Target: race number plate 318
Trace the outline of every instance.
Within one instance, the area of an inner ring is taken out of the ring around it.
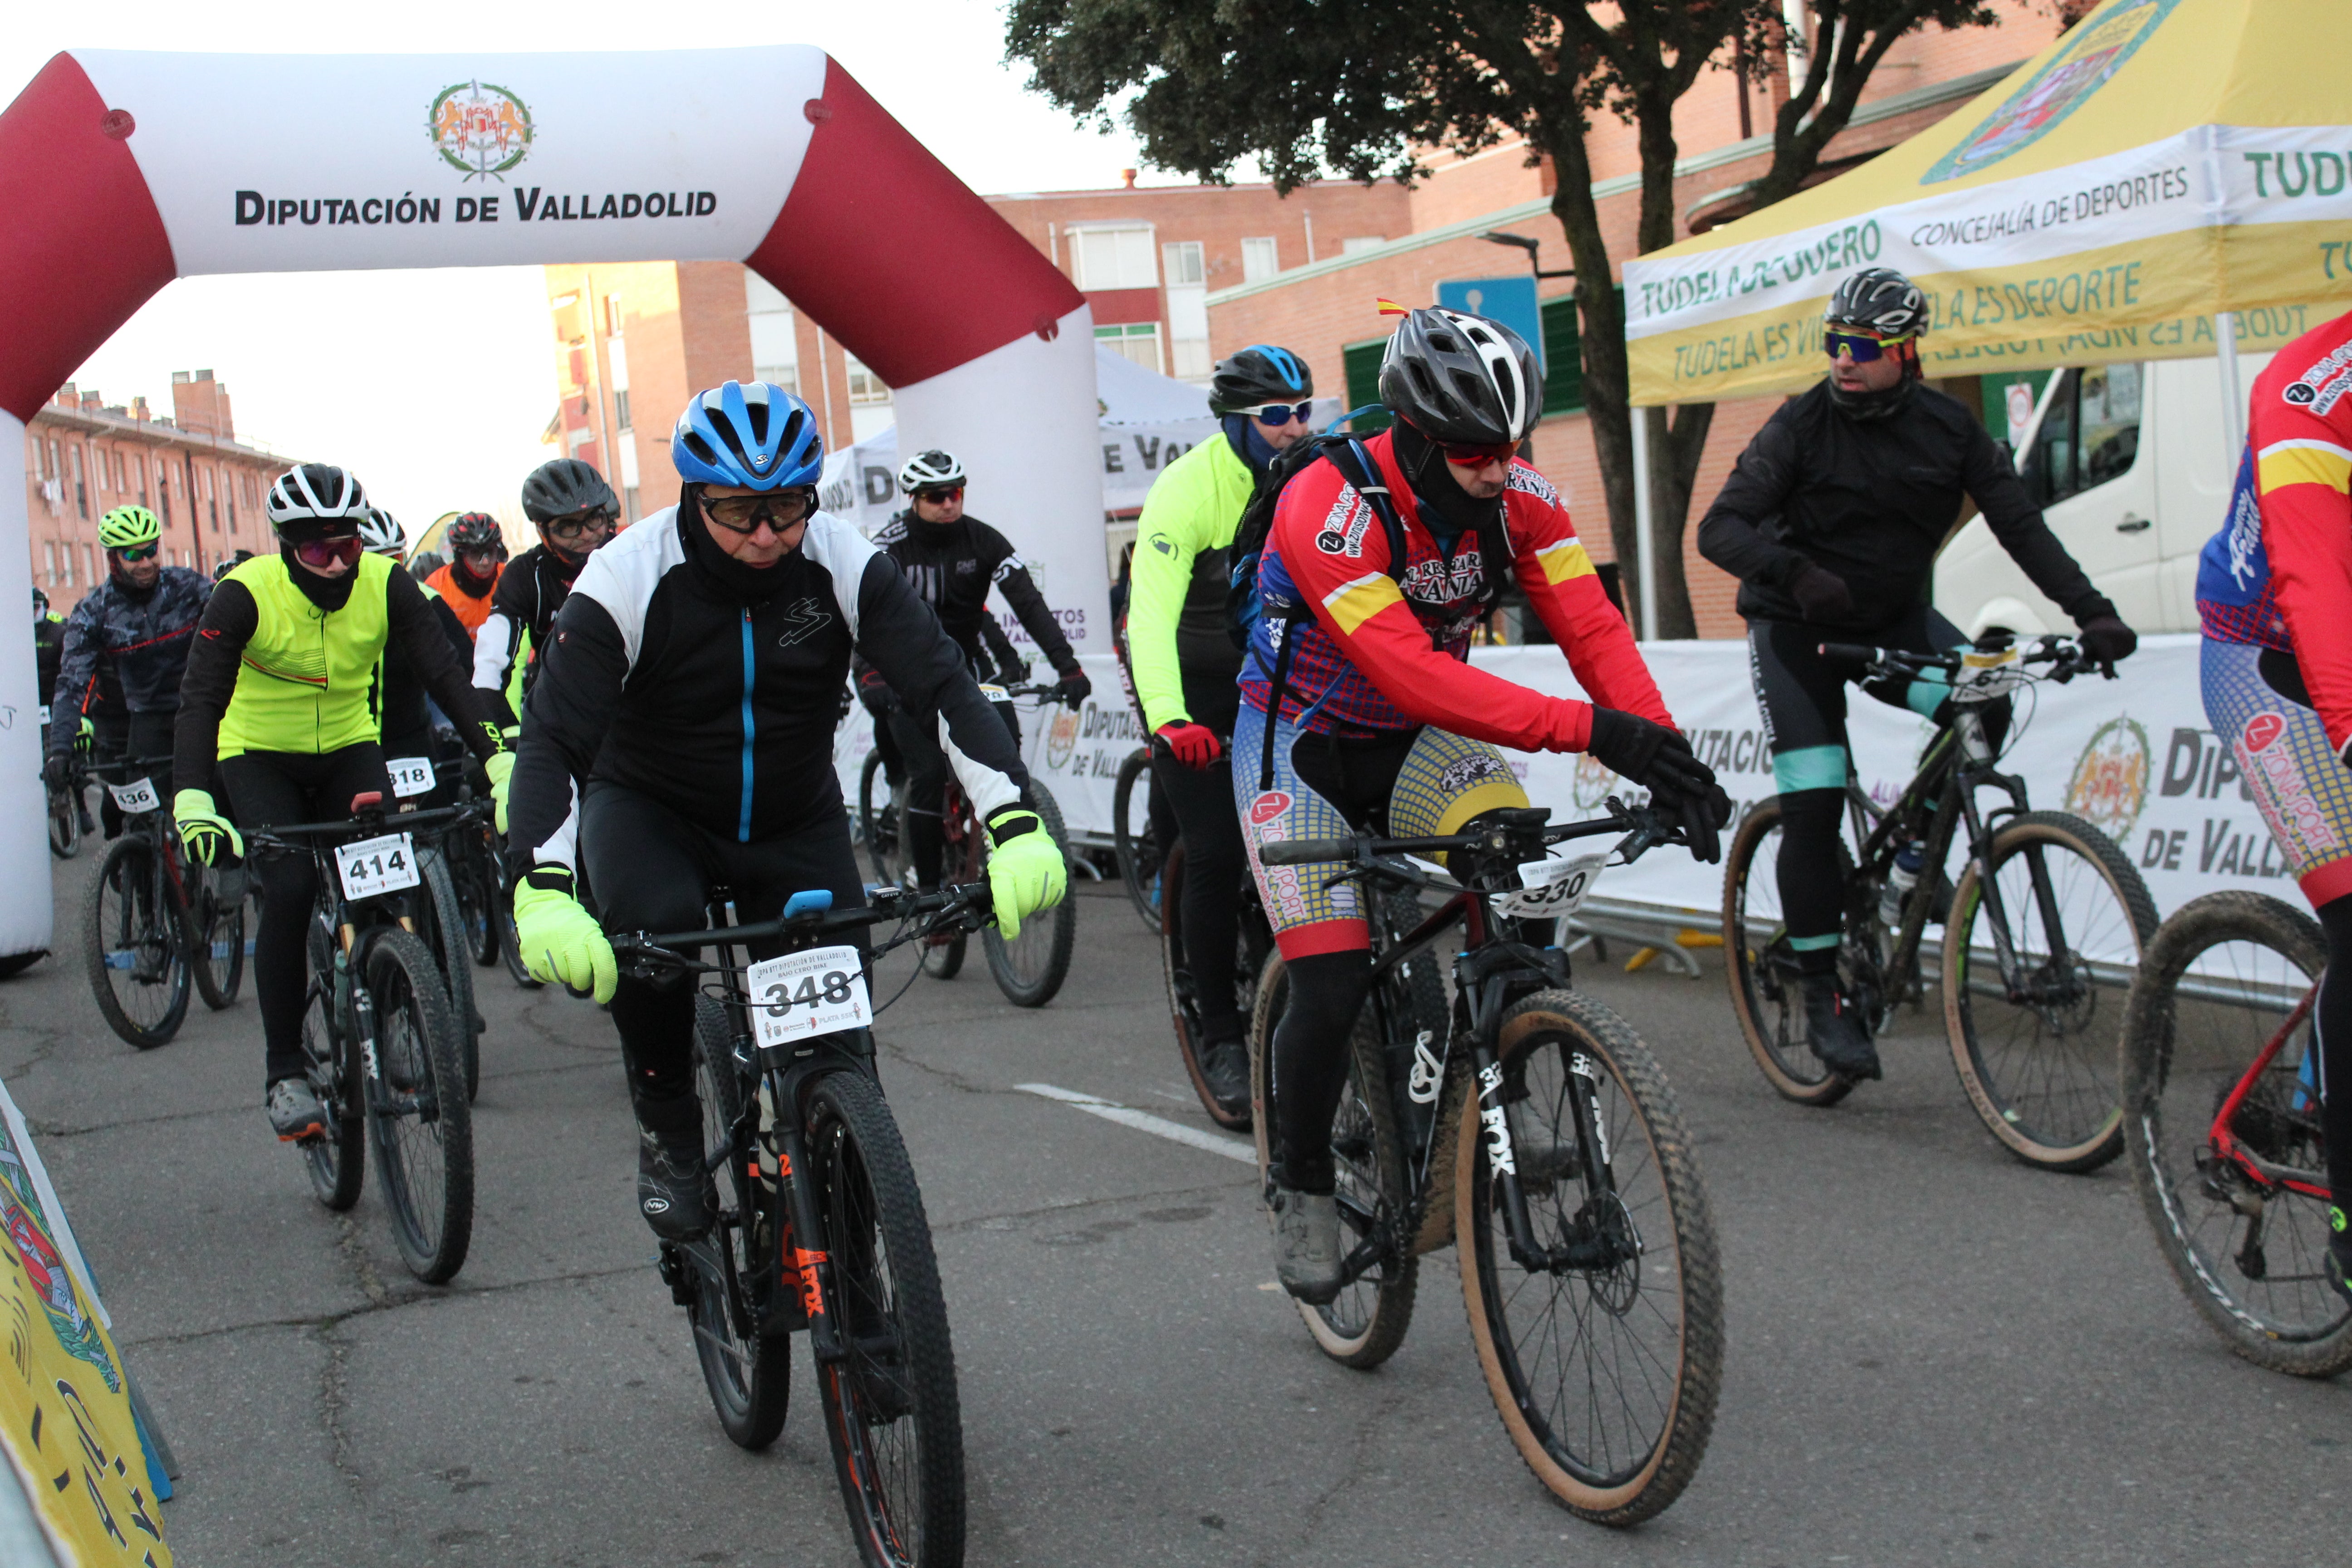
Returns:
[[[151,778],[142,777],[121,785],[109,784],[108,788],[118,808],[127,814],[152,812],[159,808],[159,797]]]
[[[417,886],[421,880],[410,834],[395,833],[350,844],[337,851],[337,866],[346,897],[356,900]]]
[[[747,971],[756,1042],[765,1047],[871,1025],[873,1015],[858,949],[845,945],[803,950],[754,963]]]
[[[428,793],[435,787],[436,776],[433,762],[425,757],[407,757],[389,760],[385,764],[396,797],[405,798]]]
[[[1501,912],[1518,919],[1553,919],[1571,914],[1582,904],[1607,862],[1606,852],[1573,858],[1553,858],[1522,864],[1518,869],[1524,890],[1507,895],[1497,902]]]

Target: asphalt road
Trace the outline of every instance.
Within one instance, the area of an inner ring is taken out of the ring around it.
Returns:
[[[922,1179],[954,1326],[969,1466],[971,1563],[1478,1564],[2304,1563],[2341,1561],[2352,1497],[2352,1387],[2277,1378],[2232,1359],[2177,1295],[2119,1165],[2084,1179],[2040,1174],[2013,1163],[1976,1126],[1936,1034],[1919,1026],[1888,1045],[1889,1079],[1825,1113],[1775,1100],[1739,1047],[1716,967],[1701,982],[1585,963],[1579,979],[1636,1023],[1666,1066],[1696,1137],[1725,1256],[1728,1352],[1718,1418],[1704,1468],[1675,1509],[1639,1531],[1611,1533],[1566,1515],[1524,1470],[1495,1417],[1469,1346],[1450,1251],[1425,1262],[1414,1332],[1390,1364],[1367,1375],[1325,1362],[1276,1289],[1251,1167],[1016,1089],[1047,1082],[1206,1130],[1167,1038],[1154,944],[1121,900],[1082,891],[1079,961],[1061,998],[1036,1013],[1004,1005],[977,958],[954,982],[920,980],[882,1020],[883,1079]],[[145,1055],[115,1039],[90,1002],[75,934],[95,850],[57,868],[59,957],[0,987],[0,1070],[32,1121],[106,1291],[119,1338],[186,1471],[163,1521],[182,1564],[826,1564],[853,1563],[802,1350],[791,1422],[772,1451],[749,1456],[725,1441],[633,1206],[633,1137],[611,1025],[592,1006],[478,971],[490,1024],[476,1117],[480,1196],[470,1262],[451,1288],[418,1287],[401,1268],[373,1190],[348,1217],[325,1213],[259,1112],[259,1025],[250,997]]]

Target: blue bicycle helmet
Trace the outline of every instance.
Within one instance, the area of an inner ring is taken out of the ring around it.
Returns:
[[[771,384],[728,382],[695,395],[676,424],[671,447],[673,463],[681,479],[689,482],[714,483],[761,491],[817,484],[824,459],[824,447],[814,413],[805,402]]]

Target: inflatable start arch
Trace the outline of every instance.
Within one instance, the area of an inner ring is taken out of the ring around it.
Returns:
[[[978,508],[1038,542],[1049,593],[1065,606],[1099,605],[1104,584],[1091,318],[1076,289],[816,48],[774,47],[618,55],[301,57],[75,51],[53,58],[0,117],[0,604],[27,615],[30,582],[22,427],[71,373],[151,296],[175,277],[216,273],[680,259],[739,259],[763,275],[895,389],[902,449],[945,446],[966,457]],[[0,638],[0,954],[48,946],[51,917],[30,636]],[[1070,628],[1074,644],[1107,642],[1098,614]]]

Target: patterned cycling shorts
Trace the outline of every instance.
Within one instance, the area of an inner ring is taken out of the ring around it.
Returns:
[[[1264,752],[1265,715],[1247,702],[1242,703],[1232,740],[1234,789],[1253,872],[1285,960],[1368,948],[1369,931],[1355,883],[1325,889],[1339,864],[1267,867],[1259,862],[1259,845],[1289,838],[1345,836],[1354,830],[1339,807],[1302,783],[1293,764],[1292,751],[1305,732],[1289,721],[1276,724],[1272,789],[1256,790]],[[1471,818],[1493,808],[1527,806],[1528,795],[1496,747],[1432,728],[1422,729],[1396,776],[1387,805],[1387,832],[1394,837],[1435,837],[1455,833]]]
[[[2339,760],[2315,711],[2274,691],[2257,668],[2263,649],[2257,645],[2221,642],[2207,638],[2200,648],[2205,712],[2216,735],[2229,745],[2259,810],[2308,900],[2315,909],[2352,891],[2352,773]]]

